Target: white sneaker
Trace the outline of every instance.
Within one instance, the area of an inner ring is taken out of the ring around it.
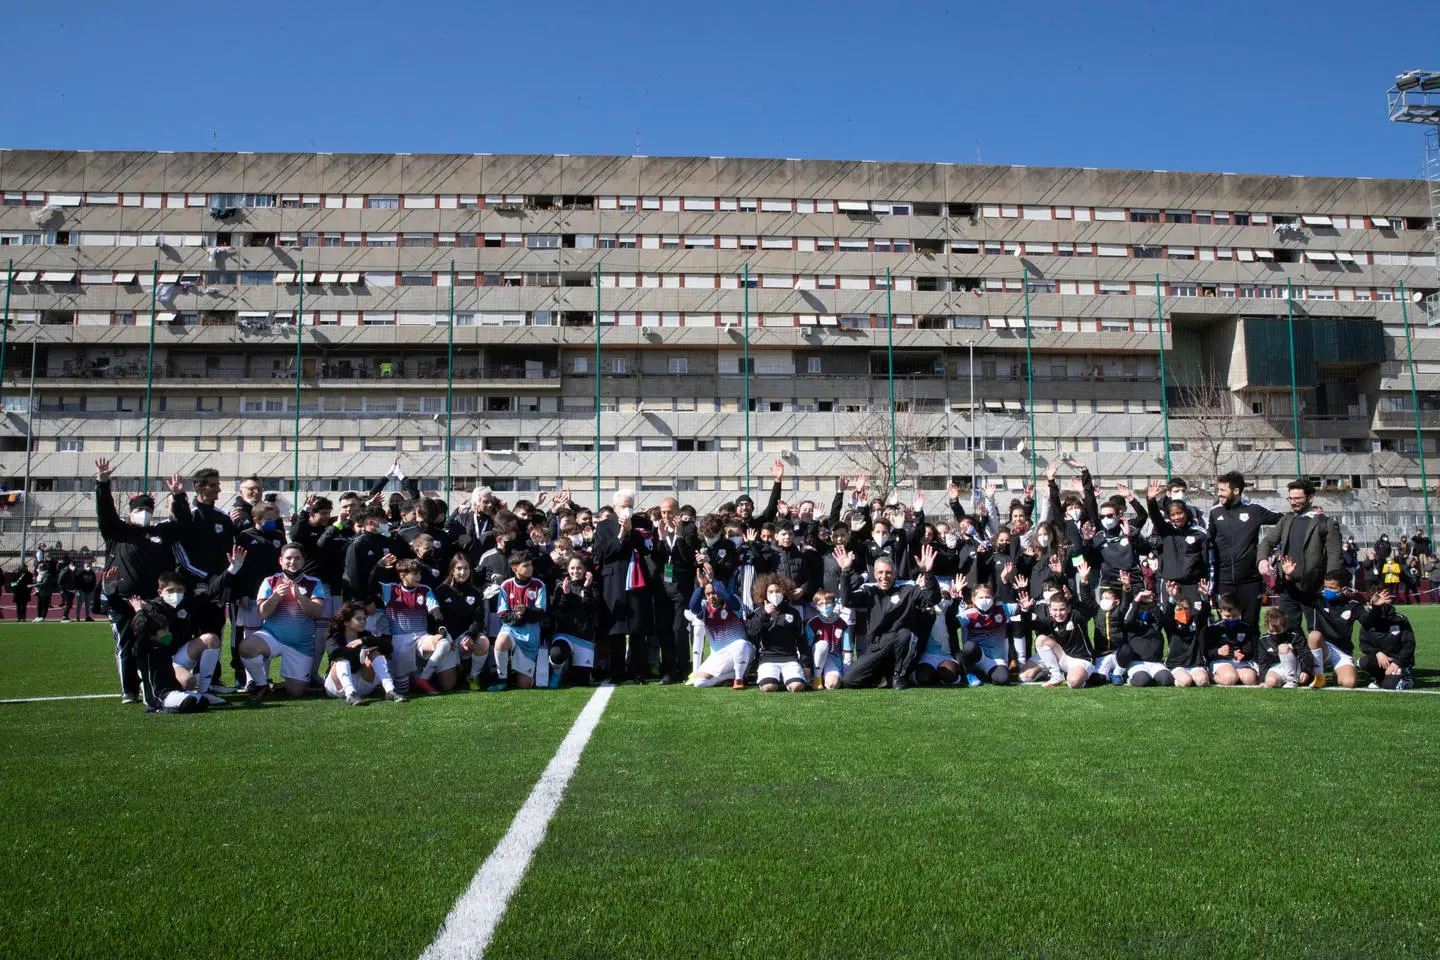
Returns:
[[[1050,676],[1041,686],[1051,688],[1066,684],[1066,679],[1063,674],[1056,672]]]
[[[1288,679],[1282,685],[1282,689],[1294,689],[1299,687],[1298,682],[1292,679]]]
[[[221,697],[212,692],[208,691],[199,695],[200,699],[208,705],[215,706],[224,705],[228,702]]]
[[[1380,684],[1376,682],[1372,681],[1368,685],[1367,689],[1373,690],[1377,690],[1381,689]]]
[[[61,621],[59,622],[64,623],[70,623],[71,621],[69,617],[62,617]]]
[[[32,623],[37,623],[44,622],[44,617],[36,617],[32,618]]]

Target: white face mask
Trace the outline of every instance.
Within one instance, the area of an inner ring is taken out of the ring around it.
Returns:
[[[1186,498],[1186,493],[1183,491],[1177,491],[1171,493],[1171,500],[1180,502],[1184,502]]]
[[[632,517],[633,513],[632,508],[626,507],[620,507],[616,509],[616,516],[622,523]]]
[[[944,540],[945,544],[947,547],[952,549],[958,545],[959,539],[958,535],[951,533],[946,533]]]
[[[185,596],[184,592],[167,591],[161,596],[164,602],[173,608],[177,608],[184,600]]]
[[[1119,525],[1119,518],[1111,516],[1101,517],[1101,523],[1104,529],[1112,531],[1116,529]]]
[[[135,524],[141,526],[147,526],[151,523],[152,515],[150,511],[142,510],[138,510],[131,513],[131,521]]]
[[[1108,612],[1114,609],[1116,603],[1114,599],[1109,597],[1100,599],[1099,604],[1099,608],[1103,611]]]
[[[992,609],[994,602],[994,598],[986,596],[975,599],[975,607],[982,612],[987,612]]]
[[[716,536],[714,537],[710,537],[704,538],[704,543],[708,546],[712,547],[720,541],[720,537]]]
[[[878,545],[883,545],[888,539],[888,534],[883,533],[876,531],[872,536],[873,541]]]
[[[1047,590],[1042,593],[1042,599],[1047,605],[1051,599],[1056,595],[1056,592],[1052,590]]]
[[[767,595],[767,601],[771,604],[778,607],[784,602],[784,596],[782,593],[774,592],[769,592]]]
[[[1048,534],[1042,533],[1036,534],[1036,542],[1041,548],[1048,547],[1050,542],[1050,538]]]
[[[1078,524],[1080,522],[1082,515],[1082,511],[1079,509],[1071,509],[1065,514],[1070,521]]]

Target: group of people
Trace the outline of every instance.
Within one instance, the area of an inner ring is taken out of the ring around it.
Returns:
[[[374,694],[395,701],[472,687],[488,691],[609,681],[784,690],[1032,683],[1080,688],[1094,684],[1322,686],[1329,682],[1402,690],[1413,686],[1414,634],[1383,582],[1360,594],[1343,563],[1340,527],[1315,506],[1308,481],[1291,482],[1285,511],[1249,502],[1239,473],[1218,477],[1216,503],[1206,511],[1190,503],[1182,478],[1134,494],[1122,483],[1103,498],[1087,468],[1072,460],[1051,462],[1042,491],[1028,490],[1001,509],[992,483],[968,498],[952,483],[940,516],[927,515],[925,498],[871,495],[865,477],[841,478],[831,504],[783,501],[784,464],[776,460],[764,510],[745,494],[705,515],[669,496],[642,510],[627,489],[599,509],[578,504],[564,491],[507,504],[482,486],[455,510],[394,470],[368,491],[309,497],[287,518],[252,476],[226,503],[218,470],[169,478],[166,519],[149,493],[131,497],[122,517],[109,492],[110,463],[96,461],[96,509],[108,556],[99,587],[108,601],[124,700],[164,711],[196,710],[238,692],[253,700],[320,691],[354,705]],[[229,622],[231,684],[224,684],[222,637]],[[1076,472],[1063,490],[1057,475],[1066,465]],[[271,662],[277,657],[282,684],[271,687]]]
[[[33,561],[24,558],[13,573],[0,569],[0,584],[7,588],[12,597],[14,618],[17,622],[27,620],[32,597],[35,604],[33,623],[46,621],[57,596],[60,622],[95,619],[94,613],[102,609],[97,591],[98,581],[90,552],[86,550],[73,554],[69,552],[58,541],[52,548],[42,542],[35,548]]]

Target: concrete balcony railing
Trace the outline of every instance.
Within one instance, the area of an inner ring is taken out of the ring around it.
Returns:
[[[1416,415],[1414,411],[1376,411],[1374,422],[1374,429],[1379,430],[1414,429],[1416,424]],[[1419,423],[1422,430],[1440,429],[1440,410],[1421,410],[1419,416]]]

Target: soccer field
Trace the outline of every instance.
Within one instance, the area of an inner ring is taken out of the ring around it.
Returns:
[[[496,957],[1432,957],[1440,954],[1439,697],[1417,693],[1139,689],[1042,690],[1038,687],[782,694],[649,686],[616,689],[485,955]],[[8,957],[413,957],[421,955],[520,809],[593,692],[567,690],[455,695],[349,709],[328,700],[239,705],[198,715],[150,716],[113,698],[0,704],[0,955]],[[103,625],[8,624],[0,629],[0,698],[116,694],[108,631]],[[1410,610],[1420,641],[1419,688],[1440,690],[1440,608]]]

